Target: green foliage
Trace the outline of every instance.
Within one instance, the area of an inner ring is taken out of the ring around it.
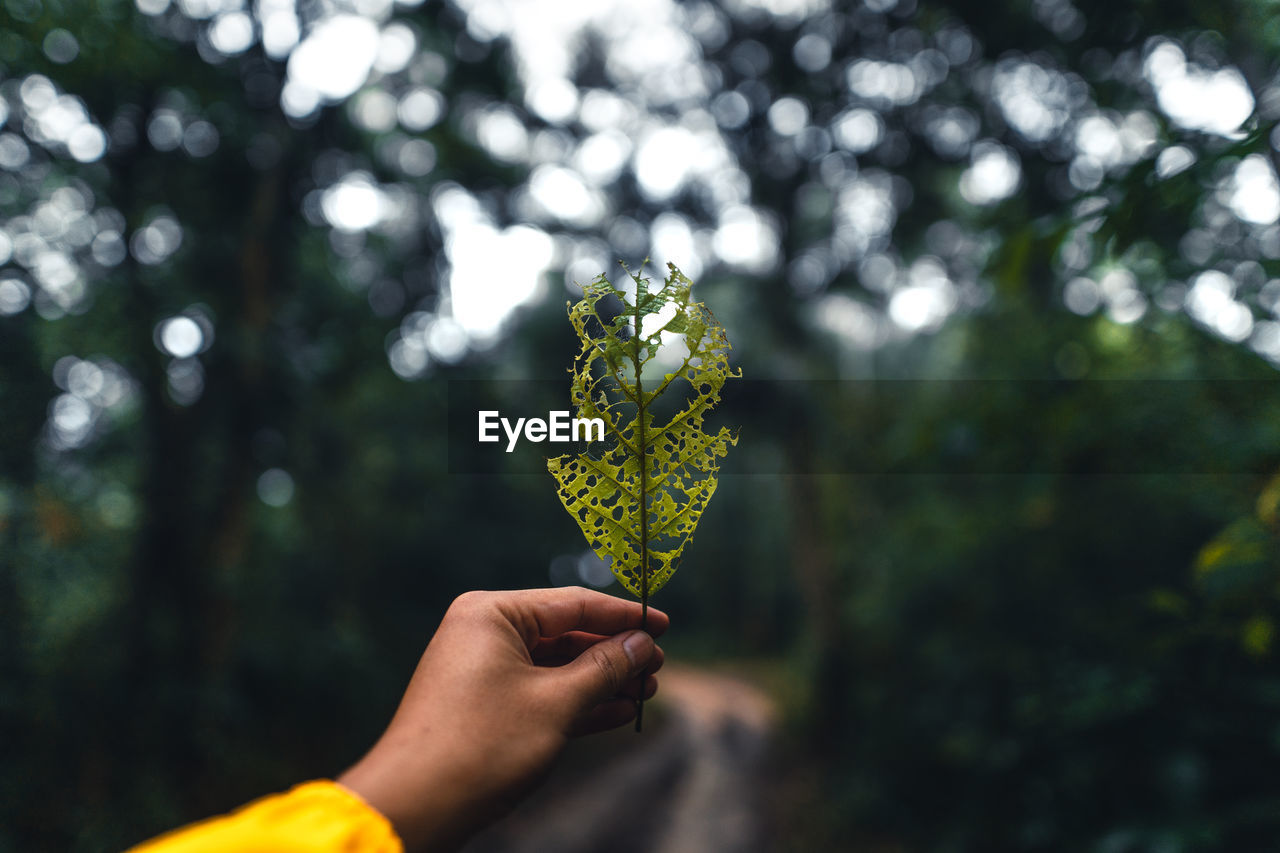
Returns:
[[[691,301],[691,281],[671,264],[670,273],[658,291],[649,291],[650,280],[632,273],[636,288],[634,305],[606,320],[601,310],[618,292],[603,273],[584,288],[584,299],[569,308],[569,318],[582,344],[572,371],[571,398],[577,418],[601,419],[607,428],[604,445],[548,460],[548,469],[557,480],[561,502],[578,523],[590,545],[602,559],[610,560],[615,577],[631,592],[645,601],[668,581],[716,488],[720,461],[738,438],[727,426],[709,434],[703,427],[706,416],[719,400],[724,381],[742,374],[729,368],[728,355],[731,348],[724,329],[704,304]],[[678,349],[679,367],[665,374],[652,390],[644,390],[644,373],[661,364],[659,355]],[[687,384],[691,396],[662,424],[654,409]]]
[[[754,439],[723,461],[719,512],[698,520],[716,478],[647,494],[642,527],[665,496],[682,512],[681,536],[619,538],[635,574],[653,548],[677,554],[699,523],[699,571],[663,594],[680,639],[711,655],[784,657],[789,672],[808,675],[796,765],[816,786],[797,813],[786,849],[1011,850],[1271,849],[1280,826],[1280,660],[1280,487],[1261,478],[1280,467],[1280,396],[1260,384],[1255,407],[1214,379],[1275,380],[1280,227],[1240,218],[1230,204],[1242,160],[1280,162],[1272,146],[1280,24],[1269,3],[940,3],[830,4],[805,20],[741,3],[685,3],[690,63],[630,80],[604,33],[581,40],[573,65],[582,118],[548,124],[529,110],[509,38],[477,44],[463,3],[399,3],[377,26],[409,26],[419,50],[403,72],[377,72],[351,100],[298,120],[278,108],[289,64],[261,47],[215,56],[199,4],[12,0],[0,3],[0,212],[1,276],[31,291],[31,305],[0,322],[0,731],[13,732],[0,773],[0,850],[111,850],[305,778],[335,773],[375,737],[423,643],[423,625],[461,590],[528,583],[532,563],[565,551],[561,511],[540,476],[464,477],[445,466],[446,382],[465,372],[506,379],[556,374],[573,355],[556,299],[528,305],[497,342],[436,358],[410,383],[388,370],[388,356],[439,342],[476,277],[450,273],[484,252],[442,227],[462,196],[485,214],[472,233],[533,225],[555,238],[557,263],[660,250],[658,234],[687,228],[702,266],[700,293],[734,331],[744,373],[798,379],[1035,378],[1043,384],[870,382],[846,394],[816,382],[782,381],[786,406],[743,393],[733,401]],[[1151,49],[1177,43],[1193,76],[1239,68],[1258,109],[1229,137],[1175,122],[1143,67]],[[583,175],[606,202],[596,223],[529,193],[526,172],[581,168],[597,134],[635,142],[614,178]],[[401,216],[361,233],[332,231],[316,202],[348,175],[383,186]],[[1225,336],[1185,298],[1206,270],[1255,316],[1254,334]],[[669,196],[635,174],[653,128],[684,127],[700,166],[668,162]],[[47,132],[78,98],[110,141],[101,159],[83,164]],[[1018,193],[974,204],[959,190],[994,142],[1018,165]],[[854,92],[848,72],[866,58],[901,67],[919,84],[905,100]],[[155,346],[157,324],[189,312],[210,324],[206,350],[179,361]],[[624,328],[611,290],[581,320],[612,344],[613,366],[638,389]],[[441,121],[423,129],[366,120],[427,90],[442,99]],[[161,214],[182,226],[182,243],[160,264],[128,254]],[[488,121],[515,116],[531,156],[490,156]],[[65,368],[83,362],[79,380],[106,369],[133,389],[108,408]],[[213,153],[152,142],[173,123],[218,131]],[[81,445],[54,444],[60,406],[74,416],[88,401],[97,417]],[[603,454],[623,475],[579,497],[617,503],[646,466]],[[254,483],[272,467],[289,472],[297,491],[285,507],[260,501]],[[913,332],[893,320],[925,292],[956,309],[946,320],[905,311]],[[75,61],[54,60],[45,46],[56,27],[80,42]],[[78,271],[70,291],[41,284],[62,256]],[[654,429],[618,399],[616,432]],[[706,81],[675,101],[652,95],[672,80]],[[196,365],[204,381],[198,400],[171,384]],[[733,236],[747,204],[771,227]],[[664,422],[683,398],[675,384],[654,406]],[[794,135],[773,127],[788,112],[805,116]],[[643,387],[654,389],[671,366],[649,365]],[[303,39],[334,9],[303,14]],[[615,96],[634,118],[605,125]],[[774,780],[746,779],[768,799],[779,793]],[[609,359],[589,351],[601,386]],[[1194,161],[1171,172],[1165,151]]]
[[[1265,659],[1271,655],[1280,607],[1278,607],[1277,583],[1280,575],[1280,475],[1276,475],[1262,490],[1253,511],[1233,521],[1200,550],[1194,565],[1198,590],[1211,607],[1214,633],[1238,642],[1242,650],[1254,658]]]

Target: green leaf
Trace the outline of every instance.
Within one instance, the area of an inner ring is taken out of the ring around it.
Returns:
[[[605,440],[594,442],[585,452],[548,459],[548,469],[557,481],[561,503],[577,521],[593,551],[611,563],[612,572],[628,590],[645,601],[670,579],[716,487],[720,461],[738,438],[727,426],[711,434],[704,430],[705,417],[718,402],[724,381],[742,375],[728,366],[730,346],[725,331],[705,305],[691,300],[691,281],[670,263],[670,273],[657,291],[650,291],[650,280],[631,273],[637,289],[633,302],[613,317],[601,312],[623,295],[602,274],[584,287],[584,299],[569,306],[569,318],[582,344],[572,371],[571,400],[577,418],[601,418],[605,424]],[[665,362],[676,368],[668,372],[661,367]]]

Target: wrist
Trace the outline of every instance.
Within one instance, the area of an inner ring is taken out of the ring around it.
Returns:
[[[456,770],[460,766],[443,755],[433,755],[420,744],[399,744],[384,737],[369,753],[335,780],[385,817],[399,836],[406,850],[412,853],[443,853],[457,849],[480,824],[480,816],[473,814],[464,795],[473,785]]]

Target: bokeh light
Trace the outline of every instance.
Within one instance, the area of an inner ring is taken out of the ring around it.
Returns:
[[[44,0],[7,0],[0,42],[0,389],[11,470],[0,471],[0,559],[30,563],[12,582],[18,625],[38,638],[6,645],[39,676],[29,718],[41,725],[110,683],[131,686],[101,717],[168,733],[186,769],[225,770],[218,736],[248,708],[236,691],[294,670],[301,626],[380,690],[390,683],[369,650],[421,635],[421,603],[468,585],[509,585],[535,556],[551,583],[609,587],[608,566],[543,523],[546,500],[517,477],[477,486],[460,475],[435,422],[462,378],[559,378],[574,346],[563,304],[603,271],[637,301],[620,261],[653,277],[675,262],[732,331],[734,365],[798,405],[733,401],[781,427],[747,431],[732,464],[820,476],[724,478],[734,535],[707,535],[683,610],[702,600],[709,648],[768,651],[798,730],[812,724],[844,766],[813,788],[858,816],[867,845],[972,848],[1180,849],[1204,842],[1216,787],[1245,778],[1200,756],[1202,729],[1175,732],[1176,752],[1133,762],[1133,802],[1168,807],[1115,826],[1068,803],[1080,779],[1124,776],[1118,759],[1148,705],[1155,728],[1184,719],[1164,706],[1195,679],[1143,686],[1189,662],[1176,649],[1226,637],[1204,660],[1243,661],[1222,678],[1265,669],[1280,621],[1233,624],[1231,610],[1267,596],[1196,597],[1226,577],[1168,557],[1259,501],[1206,476],[1180,505],[1172,488],[1107,477],[1096,505],[1075,506],[1076,474],[1120,470],[1162,443],[1206,469],[1272,470],[1270,420],[1249,426],[1225,405],[1229,382],[1148,421],[1140,398],[1149,378],[1270,377],[1280,365],[1280,87],[1267,10],[1200,4],[1111,9],[1065,0],[983,7],[912,0],[612,0],[575,4],[554,0],[133,0],[76,14]],[[91,725],[60,755],[29,754],[12,816],[82,847],[89,836],[46,804],[69,801],[103,827],[166,826],[201,803],[231,801],[228,785],[184,799],[156,782],[180,764],[158,749],[124,772],[107,766],[125,751]],[[845,469],[1006,471],[1024,439],[1053,476],[951,484],[841,475]],[[928,384],[879,380],[988,378],[1014,391],[940,419]],[[1167,661],[1134,651],[1138,674],[1095,650],[1155,625],[1176,625]],[[1066,769],[1019,800],[932,794],[1037,773],[1055,759]],[[1102,377],[1132,383],[1115,422],[1092,418]],[[1041,419],[1011,377],[1030,378],[1072,403]],[[1190,451],[1145,435],[1163,422],[1211,426]],[[1272,521],[1248,515],[1231,534],[1270,542]],[[687,342],[666,332],[655,362],[674,367]],[[884,719],[886,729],[845,743],[840,728]],[[36,772],[35,765],[68,768],[71,796]],[[260,748],[238,770],[280,779]],[[85,647],[119,651],[89,678]],[[1141,434],[1135,454],[1107,455],[1127,429]],[[67,691],[46,689],[45,669],[78,675]],[[166,616],[206,597],[214,604],[175,625]],[[964,659],[973,624],[994,648]],[[138,676],[142,660],[170,667],[154,684]],[[158,727],[181,704],[200,718]],[[919,404],[904,414],[878,405],[897,396]],[[922,786],[901,767],[941,768]],[[858,380],[815,389],[793,379]],[[1043,634],[1053,648],[1021,657]]]

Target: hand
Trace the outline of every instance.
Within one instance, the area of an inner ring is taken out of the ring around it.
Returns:
[[[453,850],[482,825],[505,813],[543,776],[570,736],[618,727],[634,718],[636,698],[653,696],[664,655],[653,639],[668,628],[668,616],[650,607],[646,633],[640,630],[641,605],[577,587],[523,591],[466,593],[453,602],[423,655],[388,728],[369,753],[337,780],[388,818],[409,850]]]

